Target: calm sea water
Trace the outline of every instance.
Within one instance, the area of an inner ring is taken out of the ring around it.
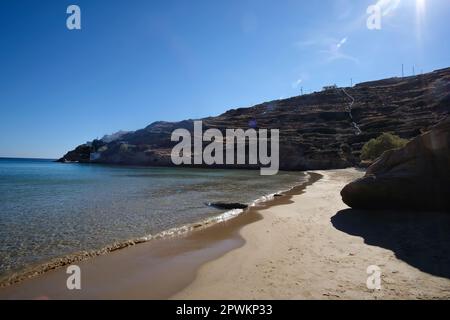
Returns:
[[[180,168],[137,168],[75,164],[61,164],[46,160],[16,159],[0,159],[0,276],[33,264],[43,263],[51,259],[80,251],[100,249],[113,243],[153,234],[220,215],[225,212],[208,207],[204,203],[218,201],[250,203],[264,195],[287,189],[306,180],[305,174],[284,172],[272,177],[261,177],[259,171],[190,169]]]

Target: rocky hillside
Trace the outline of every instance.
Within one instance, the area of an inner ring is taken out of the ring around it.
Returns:
[[[408,139],[415,137],[443,119],[450,111],[450,67],[418,76],[402,78],[394,78],[362,83],[350,88],[339,88],[296,97],[268,102],[248,108],[230,110],[220,116],[203,119],[204,130],[211,128],[217,128],[224,132],[226,128],[245,129],[255,125],[259,128],[280,129],[280,168],[284,170],[303,170],[344,168],[359,163],[359,157],[363,144],[384,132],[391,132]],[[156,122],[141,130],[125,134],[118,139],[108,143],[101,140],[79,146],[58,161],[65,162],[73,161],[131,165],[158,166],[171,166],[170,153],[174,143],[169,139],[173,130],[179,128],[193,129],[193,119],[180,122]]]

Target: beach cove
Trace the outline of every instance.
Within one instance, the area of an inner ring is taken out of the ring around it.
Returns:
[[[32,299],[95,299],[100,297],[108,299],[339,299],[444,299],[450,297],[450,281],[445,272],[438,275],[427,269],[397,255],[394,251],[379,245],[367,244],[363,237],[350,234],[347,224],[362,225],[341,201],[339,191],[348,182],[363,175],[362,171],[351,169],[314,172],[315,181],[290,192],[231,220],[192,233],[183,237],[153,241],[134,246],[80,263],[84,285],[82,290],[70,291],[64,286],[67,276],[64,269],[59,269],[9,287],[0,289],[0,297],[11,299],[19,298]],[[378,265],[382,273],[382,290],[369,290],[366,285],[368,275],[366,271],[369,265]],[[388,222],[387,232],[406,233],[397,220]],[[437,216],[441,221],[439,228],[447,228],[447,217]],[[441,246],[448,246],[448,238],[443,236]],[[400,244],[408,239],[399,239]]]

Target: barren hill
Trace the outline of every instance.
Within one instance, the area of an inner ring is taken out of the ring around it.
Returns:
[[[450,113],[450,67],[418,76],[402,78],[393,78],[362,83],[350,88],[338,88],[290,98],[263,103],[252,107],[230,110],[221,115],[203,119],[204,130],[211,128],[217,128],[224,132],[226,128],[239,129],[248,129],[250,124],[255,125],[259,128],[280,129],[280,168],[286,170],[336,169],[352,166],[358,163],[361,149],[364,143],[384,132],[392,132],[404,138],[413,138],[441,120]],[[193,129],[193,119],[179,122],[156,122],[143,129],[123,135],[119,139],[108,143],[98,140],[90,144],[81,145],[66,154],[60,161],[72,161],[145,166],[171,166],[170,152],[175,143],[170,140],[171,132],[178,128]]]

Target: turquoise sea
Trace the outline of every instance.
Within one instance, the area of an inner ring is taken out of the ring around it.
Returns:
[[[115,243],[137,238],[165,234],[167,230],[183,230],[183,226],[204,221],[218,221],[233,213],[208,207],[205,203],[218,201],[247,203],[251,204],[264,196],[286,190],[307,180],[307,175],[299,172],[281,172],[275,176],[260,176],[259,171],[174,168],[143,168],[80,164],[66,164],[56,163],[51,160],[0,158],[0,277],[30,266],[46,262],[52,259],[81,251],[96,250]]]

